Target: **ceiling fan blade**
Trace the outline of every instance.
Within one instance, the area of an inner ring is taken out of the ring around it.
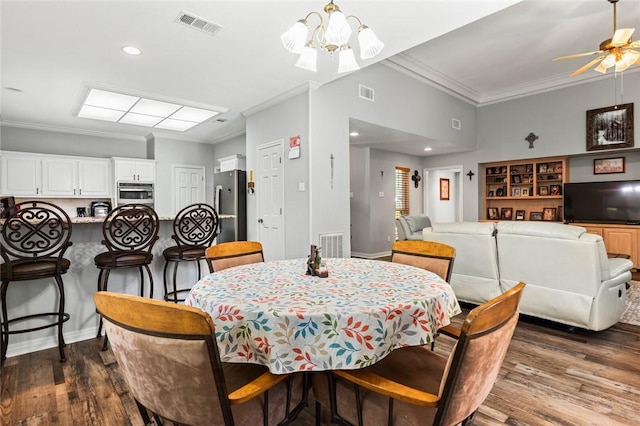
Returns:
[[[593,60],[579,69],[575,71],[571,74],[569,75],[573,77],[581,74],[588,69],[594,65],[599,61],[605,58],[605,54]]]
[[[611,42],[611,46],[617,47],[625,45],[629,40],[631,36],[635,30],[635,28],[626,28],[624,29],[618,29],[614,34]]]
[[[556,61],[570,59],[581,57],[588,56],[596,54],[605,53],[601,50],[597,51],[583,53],[564,56],[555,58],[551,61]]]

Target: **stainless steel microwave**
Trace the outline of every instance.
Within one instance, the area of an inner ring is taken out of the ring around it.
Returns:
[[[120,205],[134,203],[148,204],[153,205],[154,203],[154,184],[152,183],[117,182],[117,204]]]

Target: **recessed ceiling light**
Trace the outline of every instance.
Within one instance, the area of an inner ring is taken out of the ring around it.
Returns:
[[[219,111],[188,106],[180,103],[162,101],[103,90],[91,88],[77,115],[79,117],[143,126],[176,131],[185,131],[227,110]]]
[[[348,135],[353,136],[356,137],[354,136],[359,136],[359,133],[356,131],[354,131],[352,132]]]
[[[137,48],[132,46],[125,46],[121,48],[124,52],[130,55],[140,55],[142,51]]]
[[[430,151],[433,149],[430,147],[426,147],[425,146],[424,151]]]

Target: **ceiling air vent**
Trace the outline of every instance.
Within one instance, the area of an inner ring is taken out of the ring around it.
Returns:
[[[208,34],[213,36],[223,27],[210,21],[208,21],[193,14],[186,12],[182,11],[175,20],[175,22],[185,25]]]
[[[367,87],[363,85],[359,85],[359,97],[370,101],[374,102],[374,89]]]

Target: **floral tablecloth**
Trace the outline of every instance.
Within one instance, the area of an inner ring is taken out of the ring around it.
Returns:
[[[184,304],[207,311],[214,320],[221,357],[224,362],[246,362],[266,365],[275,375],[296,371],[316,371],[338,369],[357,369],[377,362],[393,350],[402,346],[430,344],[438,328],[449,324],[451,317],[461,312],[452,288],[435,274],[415,267],[394,263],[360,259],[329,258],[325,260],[329,270],[329,278],[321,278],[305,275],[306,259],[279,260],[229,268],[206,276],[193,287]]]

